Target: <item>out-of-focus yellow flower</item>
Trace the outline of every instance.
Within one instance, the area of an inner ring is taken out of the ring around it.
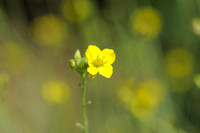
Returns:
[[[200,18],[194,18],[193,20],[192,18],[192,23],[193,31],[196,35],[200,35]]]
[[[32,39],[37,43],[41,45],[59,46],[63,44],[62,42],[63,42],[66,37],[67,33],[67,27],[65,23],[60,19],[56,16],[52,14],[48,14],[43,16],[42,16],[35,19],[31,25],[30,30]]]
[[[90,12],[90,4],[88,0],[63,0],[63,2],[61,4],[61,10],[63,14],[66,19],[72,22],[80,22],[84,20],[89,16]]]
[[[133,77],[129,79],[125,81],[124,80],[122,87],[121,85],[119,89],[118,87],[117,94],[118,97],[122,102],[127,103],[128,103],[132,100],[133,96],[133,92],[135,83],[135,79]]]
[[[0,90],[1,92],[1,88],[9,82],[9,75],[6,73],[0,73]]]
[[[117,94],[121,101],[122,100],[124,102],[130,102],[132,100],[133,96],[133,92],[132,88],[129,87],[131,86],[124,86],[120,88],[120,91],[119,89],[117,93],[119,94]]]
[[[132,79],[127,82],[124,83],[124,86],[120,87],[117,92],[117,95],[118,97],[125,106],[127,110],[128,110],[136,117],[140,119],[142,119],[153,114],[160,102],[164,99],[165,95],[164,85],[158,80],[156,79],[152,79],[142,82],[136,83],[134,79],[133,81]],[[131,81],[135,82],[133,83],[129,82]]]
[[[144,7],[135,11],[131,17],[131,26],[133,29],[134,33],[141,35],[148,38],[152,38],[158,35],[161,31],[163,22],[162,21],[160,12],[158,10],[151,7]]]
[[[184,77],[191,73],[193,69],[194,61],[194,60],[191,54],[187,51],[184,49],[178,48],[176,49],[175,49],[169,52],[166,57],[166,67],[167,71],[171,76],[179,78],[180,77]]]
[[[30,60],[27,52],[25,48],[20,44],[18,44],[14,42],[7,42],[3,44],[0,48],[0,55],[1,65],[10,71],[12,71],[14,73],[18,74],[26,71],[29,63],[29,59]]]
[[[194,77],[194,82],[199,89],[200,89],[200,74],[196,75]]]
[[[55,81],[49,81],[45,83],[44,84],[42,90],[42,95],[45,100],[50,103],[57,104],[63,103],[67,101],[69,99],[70,91],[70,90],[67,84],[61,82]]]
[[[113,72],[113,68],[111,64],[113,64],[115,60],[116,57],[115,56],[114,50],[110,49],[104,49],[101,51],[97,46],[93,45],[89,45],[87,51],[86,49],[86,53],[85,53],[88,60],[88,62],[89,68],[88,66],[87,71],[92,75],[96,75],[99,71],[99,74],[107,78],[110,78]]]
[[[131,111],[136,117],[141,118],[151,115],[154,111],[158,105],[162,100],[164,97],[164,88],[163,84],[162,84],[157,80],[153,79],[145,82],[141,82],[138,87],[134,94],[132,101],[131,101],[129,106]]]

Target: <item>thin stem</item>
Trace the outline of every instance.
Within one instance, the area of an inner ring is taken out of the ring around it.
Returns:
[[[84,126],[83,131],[84,133],[88,133],[88,124],[86,110],[85,94],[86,88],[86,79],[87,75],[86,77],[87,74],[84,73],[82,76],[83,79],[81,88],[82,90],[82,114],[83,128]]]

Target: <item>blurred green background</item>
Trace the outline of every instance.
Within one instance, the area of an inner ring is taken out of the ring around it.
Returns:
[[[92,80],[89,80],[87,86],[87,100],[91,100],[92,104],[87,106],[87,110],[89,122],[89,129],[91,133],[200,133],[200,127],[200,29],[200,0],[83,0],[0,0],[0,133],[81,133],[81,129],[76,126],[77,122],[81,123],[81,90],[79,85],[81,82],[81,78],[79,74],[69,68],[68,63],[69,59],[73,58],[75,50],[79,48],[83,56],[88,45],[96,45],[102,49],[107,48],[114,49],[116,56],[116,60],[113,66],[114,72],[111,78],[107,79],[99,75]]]

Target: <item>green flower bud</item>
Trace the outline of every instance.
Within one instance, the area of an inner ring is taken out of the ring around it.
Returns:
[[[69,62],[69,64],[70,68],[74,69],[76,66],[75,60],[74,59],[70,59]]]
[[[84,67],[88,67],[88,60],[85,56],[83,59],[84,65]]]
[[[85,57],[81,58],[80,58],[75,62],[77,63],[77,67],[80,69],[86,68],[88,65],[88,59]]]
[[[80,49],[77,49],[74,55],[74,57],[75,61],[76,61],[81,58],[81,54],[79,50]]]
[[[80,58],[76,60],[77,66],[79,69],[85,68],[84,67],[84,63],[83,58]]]

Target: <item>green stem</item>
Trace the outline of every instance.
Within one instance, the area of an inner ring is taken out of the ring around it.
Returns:
[[[82,77],[83,79],[81,88],[82,90],[82,114],[83,128],[84,126],[83,131],[84,133],[88,133],[88,124],[86,110],[86,103],[85,98],[86,84],[86,80],[87,74],[83,74]]]

